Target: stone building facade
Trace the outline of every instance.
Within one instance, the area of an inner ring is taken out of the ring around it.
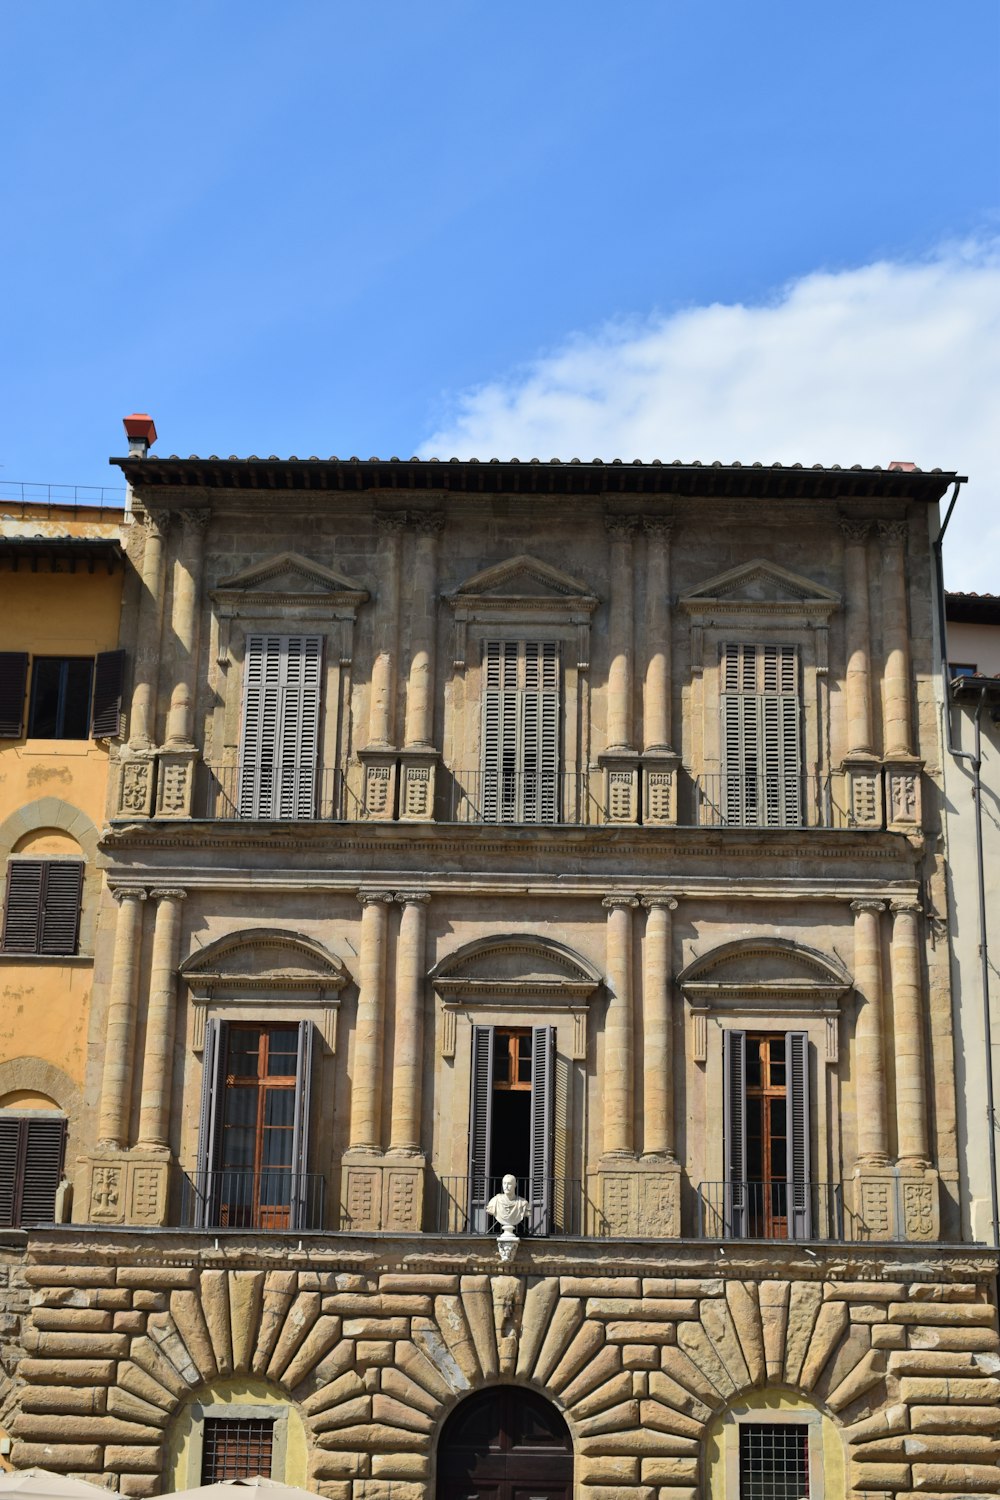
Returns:
[[[97,947],[85,1142],[75,1161],[73,1222],[10,1245],[32,1303],[18,1330],[16,1460],[115,1476],[124,1493],[153,1494],[207,1478],[234,1432],[271,1472],[340,1500],[424,1500],[474,1494],[672,1500],[739,1494],[784,1465],[816,1496],[1000,1493],[995,1256],[961,1233],[931,542],[951,475],[910,471],[606,464],[159,459],[142,450],[120,462],[136,497],[123,637],[131,664],[130,705],[101,846],[108,885]],[[511,1173],[524,1206],[515,1255],[499,1244],[488,1202]]]

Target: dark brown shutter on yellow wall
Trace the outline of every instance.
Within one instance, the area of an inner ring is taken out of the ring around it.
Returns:
[[[54,1219],[56,1194],[63,1171],[67,1122],[64,1117],[40,1113],[35,1116],[6,1116],[0,1112],[0,1227],[51,1223]]]
[[[92,711],[91,738],[117,738],[120,734],[125,655],[123,649],[98,653],[96,659]]]
[[[79,861],[11,859],[8,866],[2,949],[6,952],[55,956],[76,954],[78,939],[84,865]]]
[[[0,652],[0,737],[19,738],[22,733],[29,657],[25,652]]]

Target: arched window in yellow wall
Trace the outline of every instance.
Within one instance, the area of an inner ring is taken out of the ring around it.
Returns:
[[[191,1393],[178,1412],[169,1431],[163,1490],[170,1492],[216,1482],[257,1476],[304,1488],[308,1481],[308,1460],[305,1428],[296,1405],[279,1386],[266,1380],[247,1376],[235,1376],[215,1381]]]
[[[706,1433],[705,1468],[709,1500],[845,1500],[845,1468],[843,1443],[835,1421],[797,1392],[778,1388],[747,1393],[716,1418]]]

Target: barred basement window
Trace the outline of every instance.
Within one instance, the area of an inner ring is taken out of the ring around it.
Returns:
[[[206,1418],[204,1422],[201,1479],[203,1484],[246,1479],[256,1476],[271,1477],[275,1421],[258,1419],[228,1419]]]
[[[739,1431],[739,1500],[808,1500],[810,1493],[808,1428],[804,1423],[788,1424],[767,1423],[763,1424],[741,1424]]]

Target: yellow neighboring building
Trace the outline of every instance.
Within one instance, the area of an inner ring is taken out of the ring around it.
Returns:
[[[125,510],[0,500],[0,841],[2,920],[0,931],[0,1229],[69,1216],[58,1185],[87,1128],[83,1088],[100,878],[96,857],[99,831],[105,817],[110,743],[119,733],[123,657],[118,647],[124,576],[121,541]]]

